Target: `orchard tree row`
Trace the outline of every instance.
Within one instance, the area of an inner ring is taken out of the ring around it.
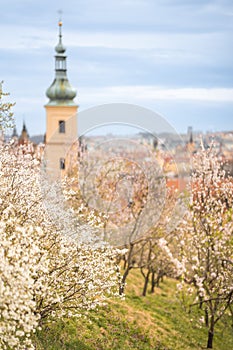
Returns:
[[[124,295],[128,275],[134,269],[139,269],[143,277],[142,295],[146,296],[149,287],[152,294],[165,276],[176,278],[180,292],[188,301],[190,308],[199,307],[203,314],[202,323],[208,330],[207,348],[212,348],[215,326],[225,313],[233,314],[233,210],[233,180],[223,171],[224,167],[213,147],[201,150],[193,159],[191,180],[189,190],[185,197],[181,198],[179,193],[164,190],[166,183],[154,160],[138,163],[113,157],[95,172],[94,181],[85,157],[80,154],[77,166],[63,182],[63,187],[49,183],[41,170],[40,161],[23,146],[16,146],[12,141],[0,144],[0,348],[5,349],[34,349],[31,337],[34,332],[42,327],[51,319],[77,316],[102,304],[110,297]],[[11,109],[12,105],[4,101],[5,96],[0,89],[0,125],[2,131],[11,126],[13,121]],[[98,160],[102,155],[94,154],[91,164],[91,169]]]

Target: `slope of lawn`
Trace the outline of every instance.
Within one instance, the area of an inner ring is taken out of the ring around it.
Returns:
[[[78,319],[70,319],[66,321],[57,321],[48,325],[41,331],[37,335],[35,342],[37,350],[58,350],[62,349],[77,350],[132,350],[136,349],[140,350],[199,350],[205,348],[207,340],[207,330],[199,328],[199,324],[194,321],[190,323],[190,319],[197,320],[200,316],[197,310],[192,310],[191,314],[186,311],[176,296],[176,282],[170,279],[165,279],[160,288],[156,289],[154,294],[149,294],[145,297],[141,297],[142,281],[139,271],[133,271],[129,277],[126,292],[126,296],[125,300],[116,300],[108,302],[106,307],[90,312],[88,318],[82,317]],[[233,349],[233,332],[232,321],[228,315],[216,327],[214,342],[214,350],[229,350]]]

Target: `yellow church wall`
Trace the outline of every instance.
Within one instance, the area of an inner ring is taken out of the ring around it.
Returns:
[[[46,120],[46,143],[51,142],[63,142],[67,141],[67,138],[73,140],[77,138],[77,106],[49,106],[45,106],[46,110],[47,119]],[[65,129],[65,133],[59,133],[59,121],[64,120],[66,123]]]
[[[67,155],[73,144],[77,140],[78,136],[77,131],[77,106],[49,106],[45,106],[46,110],[46,139],[45,156],[46,170],[47,174],[52,178],[50,179],[59,178],[66,171],[69,165],[68,162]],[[59,121],[65,121],[65,133],[59,133]],[[60,161],[63,157],[65,160],[65,170],[60,169]]]

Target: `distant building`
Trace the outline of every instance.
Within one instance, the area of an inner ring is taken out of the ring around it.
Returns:
[[[23,123],[23,127],[20,135],[18,139],[18,144],[20,145],[24,145],[29,143],[30,141],[28,132],[24,121]],[[14,138],[17,138],[18,137],[16,128],[13,129],[13,133],[12,137]]]
[[[44,144],[40,142],[41,143],[35,143],[29,136],[25,122],[23,122],[23,125],[22,130],[20,135],[18,135],[16,127],[13,128],[13,130],[12,135],[9,135],[5,141],[8,142],[11,138],[14,142],[14,145],[23,147],[23,152],[29,153],[36,157],[37,159],[41,160],[43,153],[44,148]]]
[[[195,144],[193,138],[193,130],[191,126],[189,127],[188,128],[188,141],[186,147],[188,152],[192,154],[195,152]]]

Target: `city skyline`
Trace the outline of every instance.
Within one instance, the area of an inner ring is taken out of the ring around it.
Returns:
[[[233,130],[232,114],[233,108],[233,65],[232,60],[233,4],[229,1],[191,1],[185,0],[166,1],[138,0],[102,1],[85,0],[48,3],[43,0],[39,2],[11,0],[2,4],[2,19],[0,25],[2,35],[0,43],[1,51],[0,62],[1,80],[4,80],[3,90],[10,93],[10,100],[16,102],[14,109],[18,131],[20,133],[24,119],[30,135],[45,133],[45,111],[43,107],[47,102],[45,92],[54,79],[54,48],[58,40],[58,9],[63,8],[63,42],[67,49],[68,77],[71,85],[76,87],[78,93],[76,101],[80,106],[80,111],[98,105],[110,103],[127,103],[142,106],[160,114],[179,132],[186,132],[188,126],[192,125],[194,130],[211,131]]]

